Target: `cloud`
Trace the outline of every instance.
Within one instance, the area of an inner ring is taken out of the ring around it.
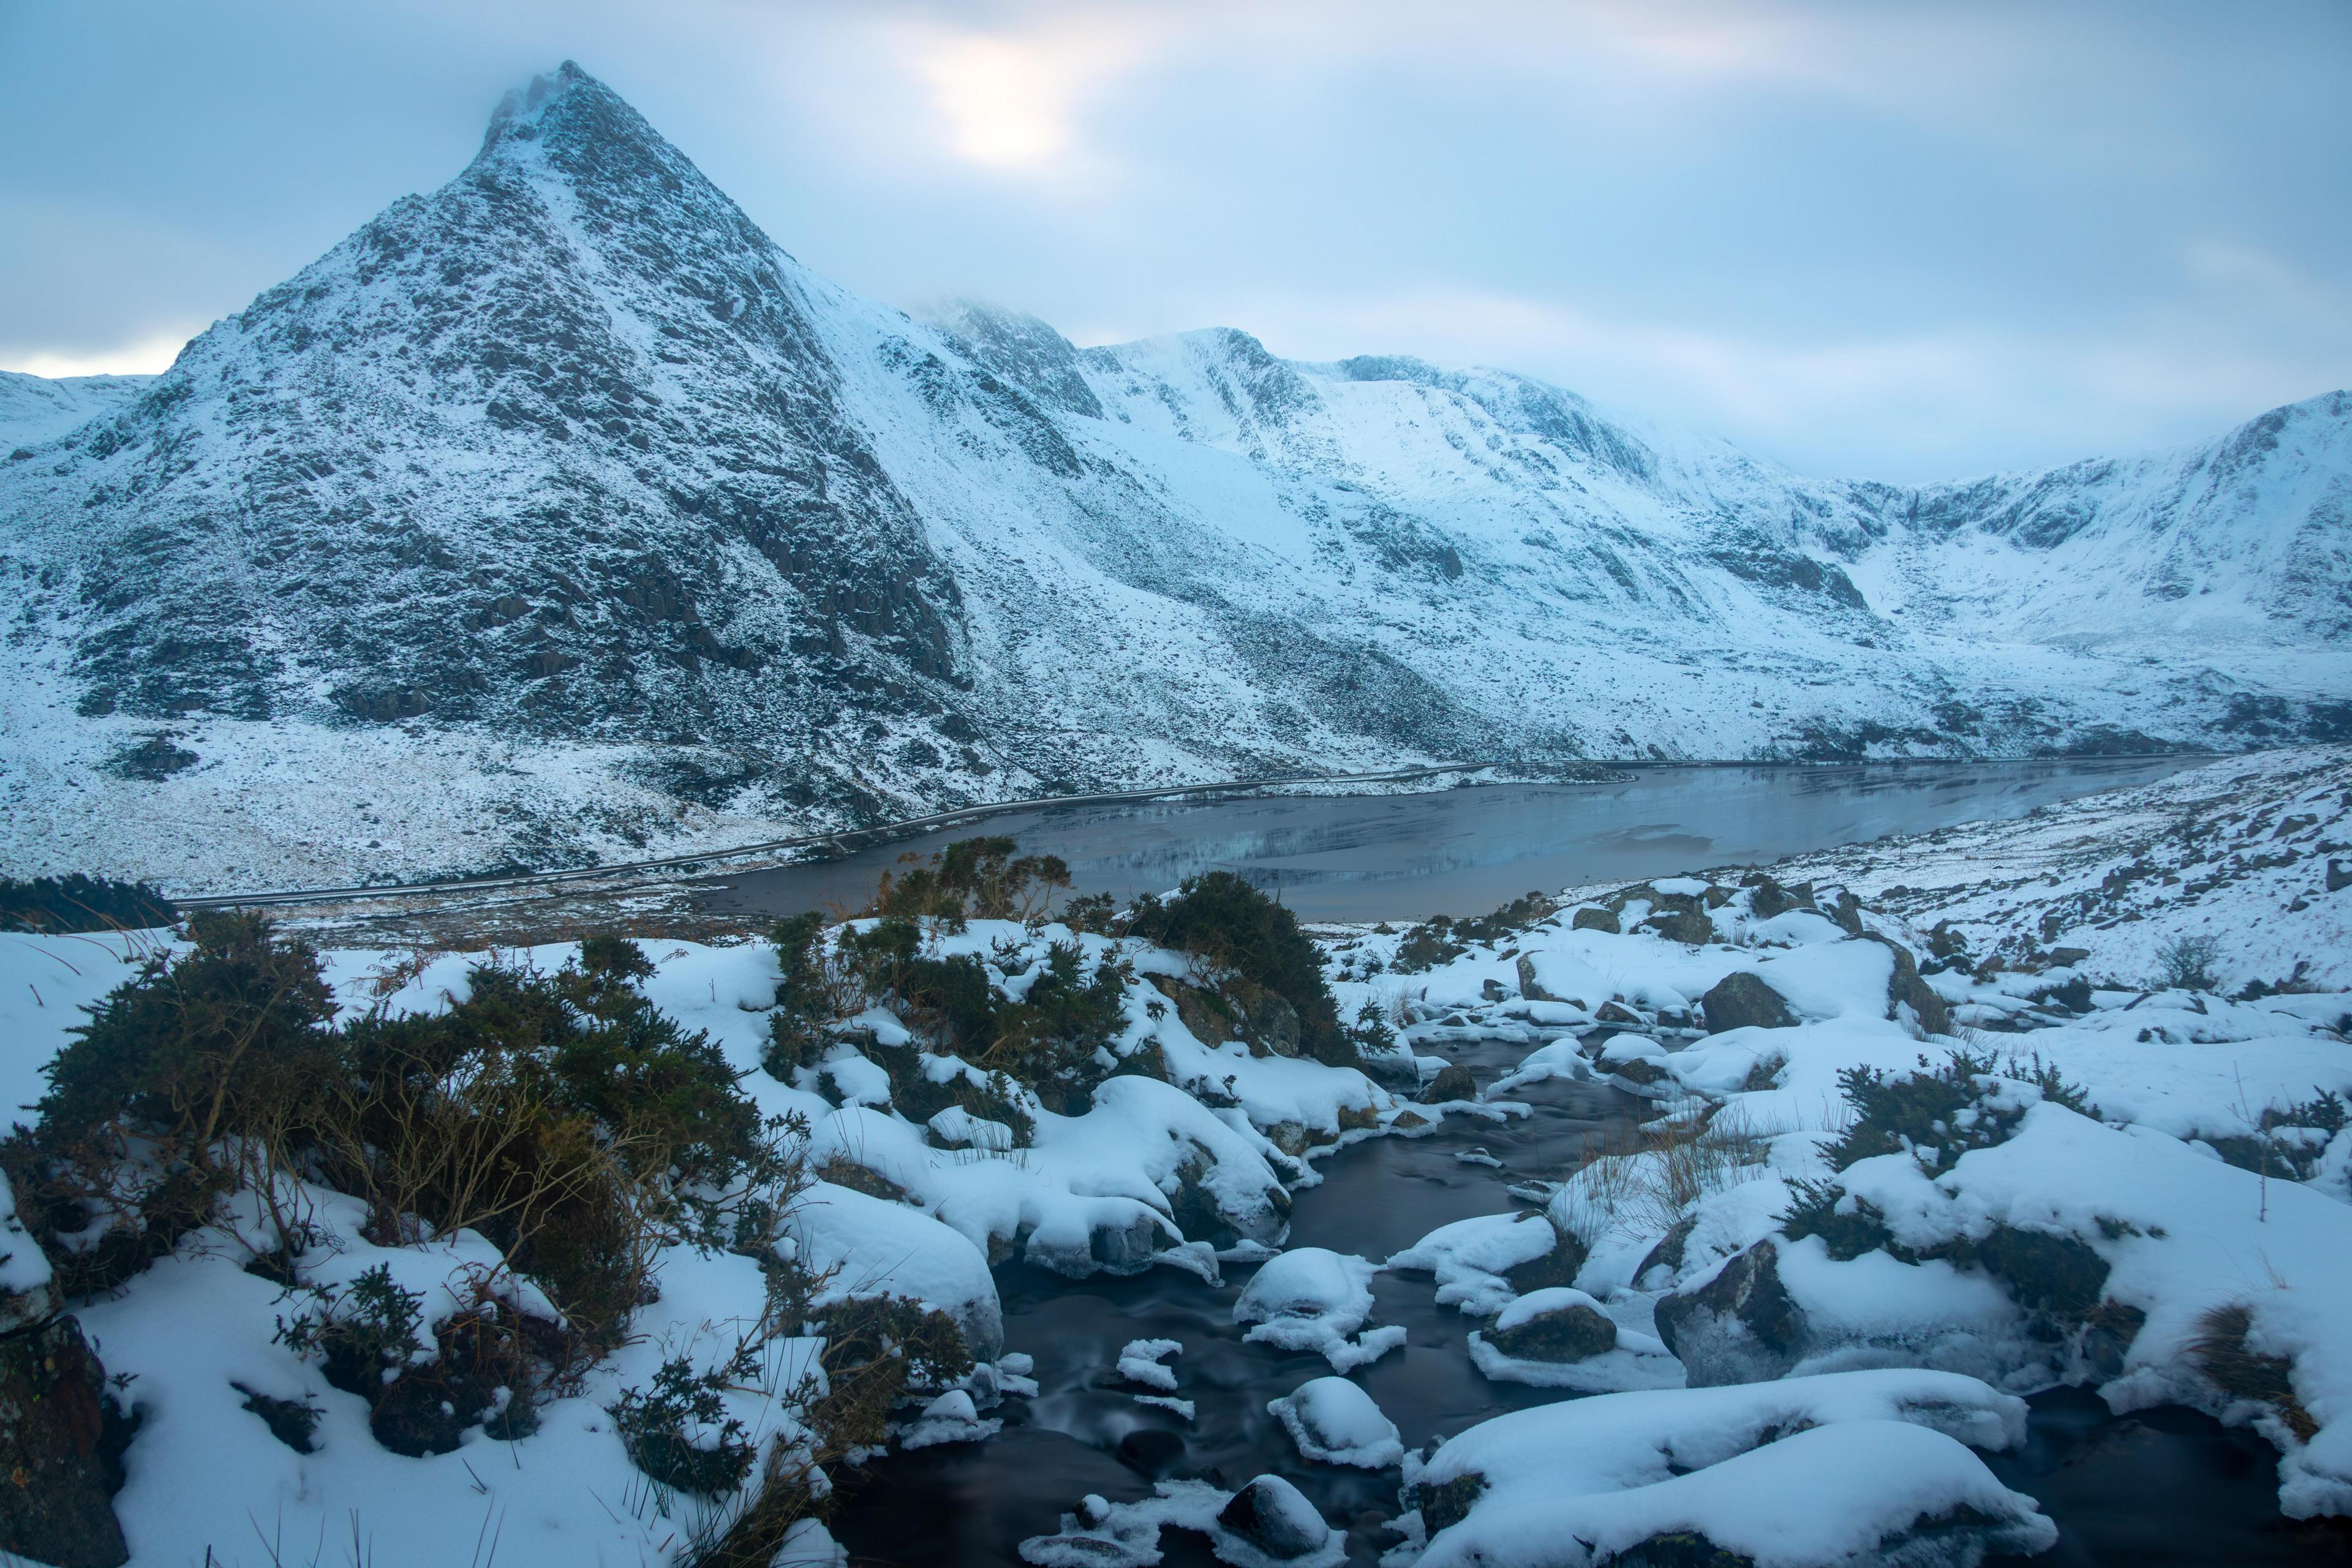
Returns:
[[[1099,170],[1102,153],[1081,141],[1080,121],[1085,111],[1145,56],[1151,37],[1161,31],[1160,19],[1140,11],[1126,20],[1084,16],[1059,18],[1054,26],[993,32],[903,22],[890,29],[912,64],[947,151],[968,163],[998,172],[1072,176]]]
[[[1312,361],[1370,352],[1409,352],[1442,363],[1486,365],[1534,375],[1588,395],[1622,421],[1647,427],[1655,410],[1673,409],[1672,426],[1719,432],[1744,447],[1813,475],[1928,483],[1981,471],[1988,447],[2006,454],[1998,466],[2020,469],[2209,438],[2273,403],[2321,394],[2342,384],[2352,332],[2318,331],[2296,352],[2252,346],[2196,308],[2158,312],[2113,332],[2026,333],[1978,324],[1808,341],[1601,315],[1539,298],[1436,287],[1386,294],[1267,294],[1234,301],[1229,314],[1255,321],[1273,352]]]
[[[101,374],[152,374],[167,370],[184,347],[204,326],[200,323],[183,330],[164,331],[110,346],[92,349],[36,349],[13,353],[0,349],[0,369],[52,378]]]

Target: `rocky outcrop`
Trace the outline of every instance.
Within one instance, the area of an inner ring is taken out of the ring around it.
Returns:
[[[1747,1026],[1774,1028],[1793,1026],[1800,1021],[1782,996],[1755,973],[1743,971],[1728,975],[1699,998],[1699,1006],[1708,1031],[1717,1033]]]
[[[62,1568],[119,1568],[130,1555],[110,1502],[122,1482],[119,1445],[128,1435],[106,1401],[104,1368],[70,1316],[37,1317],[0,1337],[0,1551]]]
[[[1228,1501],[1216,1517],[1216,1523],[1276,1561],[1291,1561],[1307,1556],[1323,1549],[1333,1534],[1315,1507],[1292,1483],[1275,1475],[1262,1475],[1250,1481]]]
[[[1576,1293],[1562,1291],[1558,1304],[1546,1303],[1540,1292],[1535,1300],[1519,1303],[1497,1326],[1484,1331],[1484,1342],[1503,1355],[1517,1360],[1563,1363],[1585,1360],[1614,1349],[1618,1342],[1618,1326],[1588,1299],[1571,1300]],[[1530,1313],[1524,1308],[1533,1305],[1540,1309]]]
[[[1658,1336],[1683,1363],[1691,1386],[1704,1386],[1766,1381],[1785,1376],[1800,1359],[1805,1338],[1805,1318],[1780,1279],[1778,1246],[1768,1237],[1729,1259],[1710,1276],[1660,1300],[1654,1314]]]

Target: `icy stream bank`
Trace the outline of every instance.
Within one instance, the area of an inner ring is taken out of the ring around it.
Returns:
[[[877,1460],[853,1483],[832,1529],[854,1559],[908,1565],[1018,1562],[1020,1542],[1045,1533],[1087,1493],[1117,1503],[1150,1498],[1154,1481],[1199,1476],[1229,1489],[1265,1471],[1291,1480],[1345,1536],[1348,1562],[1370,1564],[1395,1535],[1381,1527],[1398,1513],[1397,1472],[1306,1461],[1269,1403],[1332,1371],[1319,1353],[1245,1342],[1231,1313],[1252,1271],[1228,1265],[1222,1287],[1170,1270],[1076,1282],[1018,1265],[998,1270],[1008,1349],[1034,1356],[1038,1398],[1007,1403],[1005,1430],[991,1442],[945,1447]],[[2024,1445],[1983,1458],[2003,1484],[2038,1499],[2063,1535],[2037,1564],[2234,1563],[2286,1566],[2336,1561],[2278,1513],[2274,1453],[2262,1439],[2176,1407],[2116,1418],[2084,1391],[2060,1390],[2032,1398]],[[1381,1259],[1454,1220],[1530,1211],[1506,1189],[1567,1166],[1585,1145],[1620,1136],[1655,1108],[1605,1085],[1556,1079],[1513,1091],[1532,1114],[1501,1121],[1450,1117],[1427,1134],[1355,1143],[1321,1162],[1322,1183],[1298,1194],[1288,1244]],[[1386,1270],[1373,1277],[1370,1324],[1403,1327],[1404,1348],[1350,1373],[1413,1448],[1495,1416],[1557,1403],[1561,1391],[1488,1380],[1472,1364],[1462,1312],[1438,1304],[1430,1275]],[[1141,1337],[1177,1341],[1175,1394],[1196,1407],[1192,1419],[1135,1397],[1155,1392],[1118,1376],[1121,1346]],[[1517,1040],[1462,1041],[1446,1053],[1490,1084],[1528,1054]],[[1178,1530],[1160,1539],[1170,1564],[1214,1563],[1203,1537]]]

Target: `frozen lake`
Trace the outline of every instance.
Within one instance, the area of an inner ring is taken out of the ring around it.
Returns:
[[[863,906],[880,872],[907,852],[927,854],[955,839],[985,833],[1015,836],[1024,851],[1057,854],[1069,864],[1077,893],[1108,891],[1124,900],[1215,868],[1241,872],[1310,921],[1364,921],[1483,913],[1523,893],[1594,881],[1633,879],[1718,866],[1769,862],[1791,855],[1978,820],[2020,816],[2038,805],[2156,780],[2202,759],[2162,758],[1801,766],[1643,768],[1624,783],[1486,785],[1387,796],[1265,796],[1021,810],[823,862],[738,875],[711,884],[702,901],[714,912],[780,914]]]

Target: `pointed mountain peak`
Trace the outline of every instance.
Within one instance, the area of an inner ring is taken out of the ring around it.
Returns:
[[[478,157],[488,157],[505,144],[536,142],[551,132],[559,135],[583,121],[603,121],[611,129],[625,121],[638,136],[659,142],[658,133],[609,88],[568,59],[553,70],[538,75],[523,87],[508,91],[493,112]]]

